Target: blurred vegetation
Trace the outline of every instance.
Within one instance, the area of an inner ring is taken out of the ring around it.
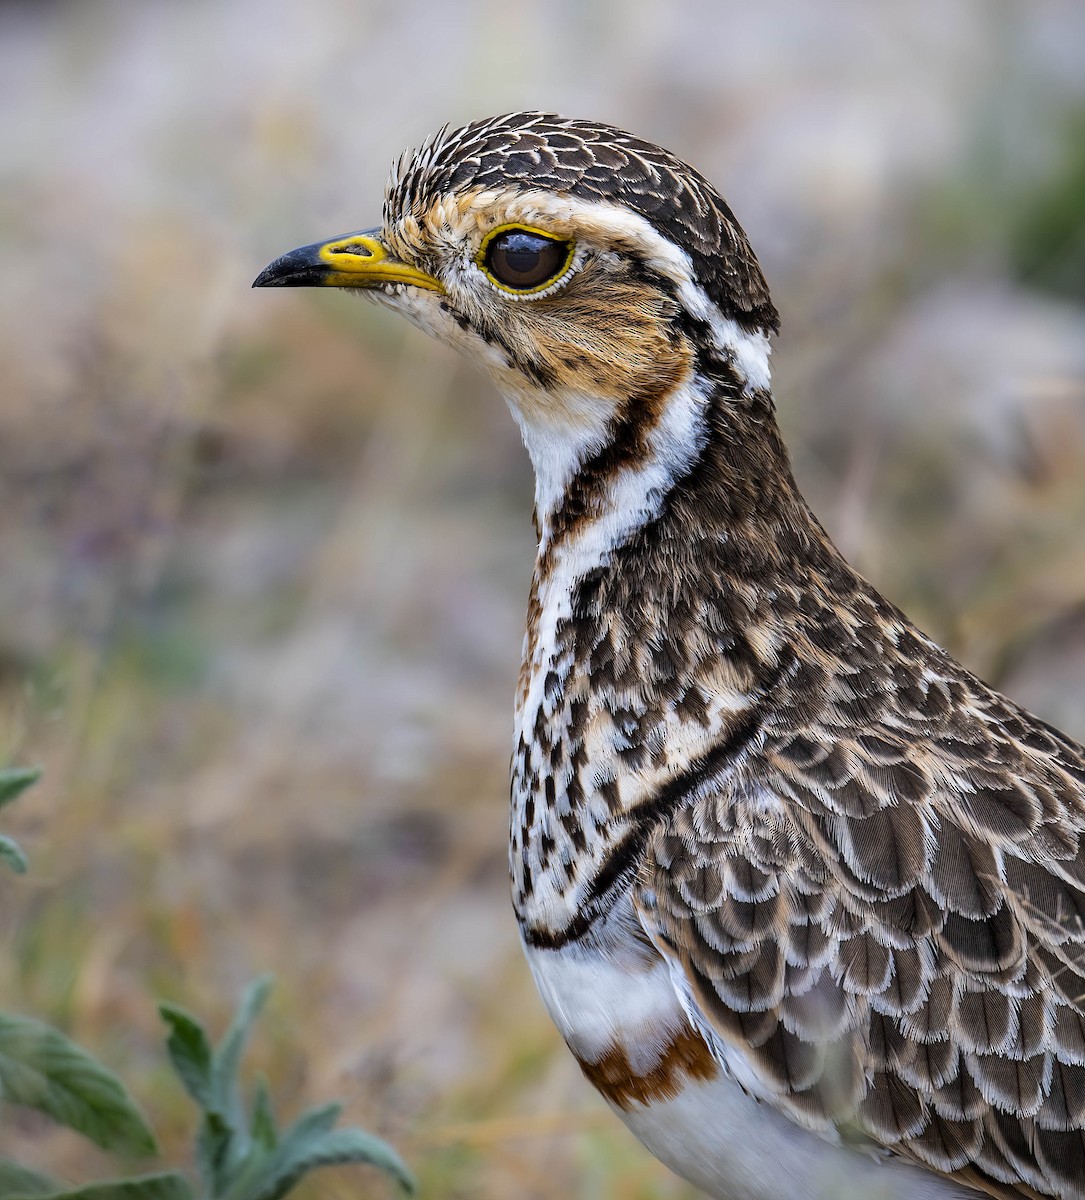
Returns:
[[[1017,277],[1022,283],[1085,303],[1085,105],[1073,109],[1062,122],[1058,151],[1050,176],[1028,190],[1012,231],[1011,246],[1013,266]]]
[[[271,989],[267,977],[247,988],[222,1042],[214,1048],[200,1020],[174,1005],[160,1005],[160,1013],[170,1029],[167,1047],[173,1069],[201,1113],[195,1145],[195,1161],[205,1197],[226,1200],[280,1200],[317,1167],[362,1163],[380,1168],[409,1193],[415,1187],[409,1171],[388,1144],[355,1128],[335,1129],[342,1106],[335,1103],[311,1107],[285,1129],[279,1127],[265,1080],[257,1079],[250,1111],[246,1109],[238,1076],[246,1041]],[[158,1152],[156,1138],[119,1077],[54,1027],[33,1017],[0,1012],[0,1113],[10,1115],[13,1105],[45,1117],[112,1154],[144,1159]],[[0,1196],[7,1200],[193,1200],[196,1194],[184,1173],[170,1170],[70,1186],[55,1177],[0,1157]],[[0,768],[0,809],[13,802],[41,777],[38,768]],[[0,860],[20,875],[27,870],[27,859],[15,840],[0,835]]]
[[[413,1177],[393,1150],[381,1140],[354,1127],[335,1128],[342,1106],[336,1103],[313,1106],[283,1129],[277,1122],[266,1082],[258,1078],[249,1110],[244,1102],[238,1076],[243,1047],[271,985],[266,978],[247,989],[222,1043],[213,1048],[200,1021],[181,1009],[164,1004],[159,1011],[171,1029],[167,1044],[171,1066],[200,1111],[194,1157],[200,1192],[181,1170],[162,1170],[71,1185],[51,1175],[0,1157],[0,1195],[6,1200],[194,1200],[198,1193],[210,1200],[282,1200],[313,1172],[323,1167],[363,1164],[379,1168],[406,1192],[414,1192]],[[52,1026],[30,1017],[0,1013],[0,1080],[6,1112],[17,1104],[83,1136],[109,1154],[146,1160],[157,1153],[157,1143],[145,1118],[115,1074]]]
[[[128,1079],[171,1162],[184,1160],[192,1112],[162,1060],[153,995],[226,1025],[227,998],[268,967],[280,981],[254,1063],[290,1110],[345,1093],[347,1118],[400,1147],[428,1197],[686,1200],[694,1193],[652,1162],[588,1089],[536,1000],[508,907],[505,837],[510,711],[531,558],[531,478],[511,420],[470,368],[380,311],[340,295],[249,293],[253,275],[281,250],[375,220],[387,162],[445,121],[537,105],[613,120],[672,146],[720,184],[759,251],[785,322],[774,360],[781,419],[809,500],[863,571],[972,667],[1080,738],[1085,732],[1085,301],[1080,291],[1085,15],[1074,2],[945,6],[938,0],[875,11],[859,0],[675,6],[662,3],[398,5],[193,0],[185,6],[84,0],[82,4],[0,6],[0,105],[19,114],[0,133],[0,758],[33,757],[48,769],[34,802],[9,821],[35,868],[25,880],[2,880],[0,1005],[49,1020]],[[82,1141],[29,1116],[0,1136],[0,1152],[70,1179],[102,1178],[112,1168]],[[354,1194],[329,1174],[321,1195]]]
[[[1085,103],[1077,100],[1055,108],[1032,153],[1036,160],[1029,174],[1021,176],[1012,144],[1014,133],[1000,117],[1010,98],[994,95],[978,126],[970,151],[958,172],[927,197],[925,210],[930,217],[928,236],[944,245],[945,252],[963,264],[984,257],[1001,257],[1008,279],[1031,291],[1078,303],[1085,301]]]

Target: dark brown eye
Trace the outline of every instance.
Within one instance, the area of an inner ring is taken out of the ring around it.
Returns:
[[[493,279],[506,288],[517,291],[531,291],[541,289],[561,275],[568,265],[571,254],[571,244],[528,230],[510,229],[498,233],[490,239],[485,251],[484,266]]]

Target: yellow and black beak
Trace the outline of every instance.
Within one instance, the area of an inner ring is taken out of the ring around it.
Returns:
[[[424,271],[396,259],[380,239],[378,228],[345,235],[327,242],[311,244],[289,252],[274,261],[260,273],[253,283],[252,287],[320,286],[355,288],[372,288],[391,283],[407,284],[439,292],[444,290],[438,280]]]

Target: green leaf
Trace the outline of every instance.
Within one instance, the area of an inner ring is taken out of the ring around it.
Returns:
[[[26,856],[17,843],[9,837],[0,835],[0,861],[5,863],[18,874],[24,874],[28,865]]]
[[[218,1195],[227,1189],[237,1172],[250,1163],[250,1138],[238,1081],[240,1063],[253,1023],[266,1002],[272,983],[271,976],[263,976],[245,989],[229,1027],[211,1056],[210,1101],[206,1106],[207,1116],[198,1138],[198,1155],[212,1194]]]
[[[191,1097],[204,1109],[212,1107],[212,1049],[202,1024],[193,1016],[179,1007],[162,1002],[159,1006],[160,1015],[170,1027],[167,1049],[173,1067]]]
[[[278,1130],[274,1115],[269,1089],[265,1078],[261,1076],[257,1078],[254,1090],[250,1131],[253,1141],[264,1150],[271,1151],[275,1149],[278,1143]]]
[[[290,1143],[301,1144],[332,1129],[342,1111],[342,1104],[338,1102],[331,1102],[312,1107],[299,1116],[284,1133],[282,1139],[284,1148]]]
[[[0,1013],[0,1091],[8,1101],[40,1110],[61,1124],[72,1128],[106,1150],[124,1154],[145,1155],[154,1153],[157,1148],[152,1132],[126,1089],[116,1076],[59,1031],[33,1018]]]
[[[194,1193],[187,1179],[177,1172],[165,1172],[130,1178],[89,1184],[81,1187],[52,1192],[40,1196],[37,1200],[194,1200]]]
[[[383,1140],[356,1128],[305,1133],[299,1133],[300,1120],[284,1137],[278,1150],[272,1155],[256,1180],[240,1195],[230,1200],[280,1200],[311,1170],[325,1166],[351,1164],[367,1164],[376,1166],[393,1177],[406,1192],[414,1192],[415,1184],[412,1175],[395,1151]]]
[[[0,770],[0,808],[13,801],[32,785],[40,779],[42,772],[40,768],[7,768]]]
[[[213,1055],[212,1072],[213,1094],[220,1109],[229,1115],[235,1125],[241,1126],[241,1106],[237,1078],[240,1062],[252,1025],[265,1003],[272,986],[271,976],[265,976],[255,981],[246,988],[230,1026]]]
[[[250,1137],[237,1080],[241,1057],[253,1022],[266,1001],[271,985],[271,977],[262,977],[246,989],[231,1023],[218,1048],[212,1048],[202,1023],[182,1008],[165,1002],[159,1006],[160,1014],[170,1027],[167,1047],[172,1064],[187,1091],[203,1111],[196,1144],[197,1165],[208,1191],[215,1196],[225,1191],[237,1170],[249,1157]]]
[[[64,1185],[50,1177],[22,1166],[7,1159],[0,1159],[0,1200],[7,1200],[11,1197],[29,1197],[42,1196],[60,1190]]]
[[[219,1111],[212,1109],[206,1111],[197,1133],[196,1146],[197,1165],[208,1192],[215,1197],[225,1190],[231,1174],[232,1166],[243,1153],[243,1146],[239,1151],[236,1147],[235,1131]]]
[[[253,1143],[236,1163],[236,1169],[229,1174],[229,1199],[235,1200],[239,1197],[247,1197],[257,1182],[264,1179],[271,1164],[276,1161],[279,1153],[286,1150],[289,1144],[302,1145],[332,1129],[339,1117],[343,1105],[332,1102],[306,1110],[283,1134],[277,1145],[270,1148]]]
[[[233,1130],[216,1092],[213,1068],[213,1050],[202,1023],[184,1009],[168,1003],[160,1003],[159,1012],[171,1029],[166,1043],[170,1060],[185,1089],[203,1111],[197,1135],[196,1148],[197,1165],[209,1193],[217,1194],[224,1185],[231,1153]]]

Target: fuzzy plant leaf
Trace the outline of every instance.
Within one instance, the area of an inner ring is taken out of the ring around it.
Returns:
[[[40,768],[6,768],[0,770],[0,809],[15,800],[26,790],[39,780],[42,773]]]
[[[283,1133],[281,1141],[283,1149],[293,1145],[301,1145],[333,1129],[342,1111],[342,1103],[333,1101],[308,1109],[289,1126]]]
[[[0,1200],[10,1200],[14,1197],[40,1197],[54,1193],[62,1189],[64,1185],[55,1179],[6,1159],[0,1159]]]
[[[230,1200],[280,1200],[312,1170],[333,1165],[366,1164],[375,1166],[392,1176],[406,1192],[413,1193],[415,1185],[412,1175],[394,1150],[384,1140],[355,1128],[335,1129],[318,1129],[310,1124],[307,1129],[301,1129],[304,1117],[285,1133],[277,1150],[269,1156],[258,1177],[253,1180],[242,1195],[234,1196]]]
[[[0,768],[0,808],[12,802],[41,777],[41,768]],[[6,836],[0,836],[0,861],[19,874],[25,873],[28,865],[26,855],[14,840]]]
[[[188,1093],[199,1106],[205,1109],[213,1107],[212,1088],[212,1048],[201,1022],[185,1010],[167,1003],[160,1003],[158,1012],[171,1029],[167,1042],[167,1050],[174,1069]]]
[[[197,1167],[208,1191],[216,1195],[223,1187],[228,1173],[233,1130],[222,1102],[216,1093],[213,1067],[214,1051],[201,1022],[186,1010],[168,1003],[160,1003],[159,1008],[160,1015],[170,1028],[167,1044],[167,1050],[173,1067],[185,1089],[201,1110],[201,1118],[196,1141]]]
[[[126,1179],[98,1182],[74,1188],[34,1194],[34,1200],[195,1200],[192,1187],[184,1176],[176,1172],[164,1172]],[[30,1200],[30,1194],[22,1193],[26,1198]],[[13,1194],[10,1200],[20,1200]]]
[[[238,1075],[241,1058],[254,1022],[265,1004],[272,986],[271,976],[265,976],[255,981],[246,988],[230,1026],[213,1055],[212,1068],[212,1091],[218,1107],[229,1114],[233,1123],[239,1127],[243,1124]]]
[[[118,1078],[58,1030],[33,1018],[0,1013],[0,1092],[7,1101],[37,1109],[59,1123],[73,1129],[108,1151],[128,1155],[148,1155],[156,1152],[156,1142],[147,1122]]]
[[[271,987],[271,977],[263,977],[246,988],[231,1023],[218,1047],[212,1047],[201,1023],[185,1010],[170,1004],[160,1005],[160,1013],[170,1028],[167,1045],[171,1060],[186,1089],[203,1111],[196,1141],[197,1166],[208,1192],[215,1197],[224,1194],[238,1174],[251,1169],[253,1141],[238,1082],[240,1062],[254,1021],[265,1003]]]
[[[9,837],[0,834],[0,862],[4,863],[17,873],[22,874],[26,872],[28,864],[26,856],[17,843]]]
[[[196,1161],[199,1172],[209,1194],[216,1197],[225,1190],[243,1153],[237,1149],[236,1132],[219,1111],[211,1109],[204,1112],[196,1137]]]
[[[273,1151],[278,1144],[279,1136],[272,1105],[270,1093],[266,1080],[261,1075],[257,1080],[254,1088],[250,1132],[255,1145],[266,1151]]]
[[[253,1140],[248,1145],[245,1152],[234,1164],[228,1175],[229,1186],[223,1200],[250,1200],[265,1185],[269,1172],[275,1173],[275,1165],[291,1144],[305,1144],[331,1130],[337,1120],[342,1108],[341,1103],[332,1102],[308,1110],[284,1132],[276,1147],[269,1149]]]
[[[414,1189],[413,1177],[397,1154],[385,1141],[355,1128],[334,1129],[343,1107],[335,1102],[310,1108],[285,1130],[278,1131],[266,1082],[258,1078],[253,1092],[251,1114],[244,1111],[238,1077],[241,1058],[253,1024],[266,1001],[272,982],[265,976],[246,989],[231,1024],[218,1047],[211,1046],[201,1023],[185,1011],[167,1003],[159,1008],[170,1029],[168,1044],[170,1057],[185,1087],[203,1111],[196,1146],[197,1164],[208,1195],[219,1200],[281,1200],[311,1169],[338,1164],[371,1164],[388,1173],[408,1192]],[[133,1195],[116,1200],[144,1200]],[[112,1197],[92,1197],[88,1200],[108,1200]]]

